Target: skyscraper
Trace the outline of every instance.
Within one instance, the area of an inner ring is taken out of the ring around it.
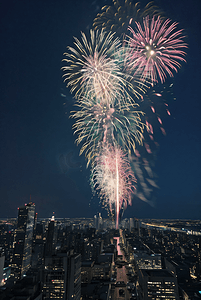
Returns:
[[[80,300],[81,294],[81,254],[74,254],[70,252],[58,252],[51,256],[45,257],[45,264],[43,274],[43,299],[56,299],[67,300],[69,299]]]
[[[44,235],[44,227],[42,223],[37,223],[36,226],[35,232],[35,236],[33,241],[33,245],[32,262],[32,267],[39,266],[41,266],[43,261],[44,251],[44,239],[43,241]]]
[[[16,277],[20,278],[24,277],[23,276],[31,266],[32,248],[32,247],[33,230],[34,226],[35,204],[31,203],[27,204],[26,204],[18,209],[18,220],[16,232],[15,231],[14,251],[12,263]]]
[[[129,220],[129,229],[131,232],[134,227],[134,220],[135,219],[131,218]]]
[[[139,273],[139,299],[142,300],[157,299],[174,300],[178,300],[179,298],[177,280],[171,273],[166,270],[162,269],[141,269]]]
[[[94,215],[94,226],[97,230],[98,224],[98,220],[96,215]]]
[[[103,223],[102,217],[100,212],[98,215],[98,229],[97,227],[98,230],[102,229],[102,221]]]
[[[67,295],[67,299],[69,299],[80,300],[81,294],[81,255],[79,254],[72,254],[68,256],[68,276]]]
[[[48,225],[48,229],[47,234],[45,246],[45,256],[51,256],[53,254],[54,248],[55,244],[54,246],[55,229],[55,220],[53,215]]]
[[[94,226],[96,229],[97,230],[101,230],[103,225],[103,220],[101,214],[102,213],[96,213],[98,214],[94,215]]]
[[[5,257],[0,251],[0,285],[1,287],[4,283],[3,273],[5,258]]]

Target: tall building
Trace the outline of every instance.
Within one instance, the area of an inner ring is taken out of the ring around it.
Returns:
[[[55,220],[53,215],[48,225],[48,229],[47,234],[45,246],[45,256],[51,256],[53,254],[55,241]]]
[[[18,208],[18,219],[17,228],[15,234],[14,248],[12,262],[12,268],[14,268],[14,272],[16,277],[20,278],[24,277],[23,276],[31,266],[32,248],[33,231],[34,227],[35,205],[36,204],[30,203]]]
[[[134,220],[135,219],[131,218],[129,220],[129,229],[131,232],[134,227]]]
[[[44,243],[43,239],[44,235],[44,227],[42,223],[37,223],[36,225],[34,242],[33,245],[32,262],[32,267],[41,266],[43,262],[44,252]]]
[[[74,254],[70,252],[58,252],[51,256],[45,258],[45,264],[43,278],[43,299],[58,299],[67,300],[69,299],[80,300],[81,294],[81,254]]]
[[[103,221],[101,214],[101,213],[96,214],[98,215],[94,215],[94,227],[97,229],[95,230],[99,230],[102,229]]]
[[[96,215],[94,215],[94,223],[93,221],[94,225],[94,229],[95,227],[97,230],[98,224],[98,220]]]
[[[98,229],[97,227],[98,230],[102,229],[102,224],[103,222],[102,217],[100,212],[98,215]]]
[[[67,294],[67,298],[65,299],[69,299],[80,300],[81,294],[81,255],[79,254],[72,254],[68,256],[68,275]]]
[[[138,232],[139,237],[141,234],[140,230],[141,228],[141,224],[140,220],[136,219],[134,219],[134,227]]]
[[[0,251],[0,286],[3,286],[4,284],[4,278],[3,273],[4,267],[5,257]]]
[[[162,299],[169,300],[179,300],[179,296],[177,280],[176,279],[169,271],[162,269],[150,269],[152,270],[145,269],[141,269],[139,272],[139,290],[138,288],[139,295],[139,299],[142,300],[146,300],[153,299],[158,300]]]

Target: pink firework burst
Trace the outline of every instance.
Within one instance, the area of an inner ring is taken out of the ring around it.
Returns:
[[[178,22],[171,23],[171,19],[162,20],[159,15],[158,17],[154,16],[150,19],[147,15],[143,20],[143,27],[137,21],[135,30],[129,26],[128,29],[131,33],[133,37],[128,37],[128,49],[127,62],[128,68],[137,74],[141,73],[143,78],[149,78],[153,82],[158,82],[158,76],[163,84],[167,75],[173,76],[173,71],[177,72],[178,68],[182,65],[179,63],[186,60],[182,57],[186,54],[182,49],[187,47],[183,40],[184,36],[182,36],[183,30],[177,30]]]
[[[108,206],[112,214],[113,208],[115,208],[116,222],[116,228],[118,228],[119,220],[119,213],[121,209],[123,204],[127,207],[127,204],[131,205],[131,196],[135,189],[134,184],[136,180],[131,168],[128,160],[125,153],[121,149],[119,146],[115,146],[107,145],[102,150],[100,154],[97,158],[94,165],[92,172],[91,181],[93,189],[99,190],[102,199]]]

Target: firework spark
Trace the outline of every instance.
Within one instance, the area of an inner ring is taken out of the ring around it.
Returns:
[[[62,60],[68,64],[62,68],[64,72],[64,81],[67,82],[67,87],[71,87],[71,93],[75,92],[75,96],[78,100],[84,98],[94,100],[98,103],[109,105],[113,104],[118,99],[119,105],[123,102],[134,102],[128,92],[129,89],[136,97],[140,97],[144,91],[140,80],[135,79],[135,88],[129,81],[130,76],[120,70],[123,66],[123,59],[121,62],[118,52],[122,52],[121,48],[121,44],[118,38],[114,39],[114,33],[108,32],[90,30],[90,37],[89,42],[84,32],[80,42],[76,37],[74,42],[75,48],[68,46],[68,52],[63,54],[67,57]]]
[[[121,149],[119,146],[104,145],[101,152],[97,157],[92,171],[91,181],[93,189],[99,191],[101,199],[108,205],[111,212],[113,211],[113,207],[115,208],[116,222],[116,228],[118,228],[119,220],[119,213],[121,209],[123,204],[127,207],[127,204],[131,205],[132,194],[135,189],[134,185],[135,181],[135,177],[132,171],[128,160],[125,153]]]
[[[72,117],[76,119],[76,121],[73,127],[74,133],[78,134],[77,144],[83,143],[80,152],[81,155],[84,151],[89,163],[100,149],[100,145],[105,145],[109,143],[113,145],[119,144],[126,150],[135,150],[135,143],[142,144],[144,127],[147,126],[140,120],[144,113],[140,111],[139,112],[137,104],[122,106],[119,109],[119,105],[109,106],[110,105],[91,103],[93,102],[86,99],[81,100],[77,104],[78,110],[72,114]]]
[[[146,149],[146,142],[151,147],[147,147],[148,152],[150,148],[153,153],[159,145],[157,141],[155,141],[155,136],[159,135],[160,130],[165,136],[164,122],[166,122],[166,118],[171,115],[170,110],[170,105],[174,100],[173,87],[173,83],[169,84],[170,85],[164,84],[165,85],[158,84],[149,89],[145,95],[141,99],[138,103],[139,103],[141,110],[145,113],[142,119],[143,123],[147,124],[146,129],[147,129],[144,133],[144,145]]]
[[[181,65],[179,62],[185,61],[184,57],[185,53],[182,49],[188,46],[183,41],[184,36],[182,36],[183,30],[176,30],[178,23],[175,22],[171,24],[171,20],[167,18],[164,22],[160,17],[153,16],[151,20],[149,16],[146,16],[143,20],[143,27],[140,23],[136,22],[136,28],[134,29],[129,26],[128,28],[132,35],[132,37],[128,37],[128,41],[127,39],[129,50],[127,60],[129,68],[133,70],[137,74],[142,74],[142,78],[149,78],[153,82],[158,82],[158,76],[163,84],[168,73],[172,78],[173,74],[172,70],[173,71],[177,72],[177,70]]]
[[[157,6],[153,5],[153,2],[149,2],[144,8],[141,8],[139,2],[135,3],[126,0],[124,1],[113,0],[113,5],[110,6],[106,5],[101,8],[102,12],[97,14],[96,18],[94,20],[93,26],[96,30],[101,29],[108,31],[116,32],[118,36],[125,33],[129,25],[130,24],[135,21],[141,21],[143,17],[149,15],[149,16],[161,14],[161,10]]]
[[[136,199],[137,198],[138,198],[147,203],[151,205],[153,205],[152,201],[149,199],[152,199],[153,195],[152,196],[153,190],[159,187],[156,183],[156,176],[152,169],[153,167],[154,162],[153,161],[149,162],[144,156],[144,159],[141,155],[137,154],[140,156],[134,155],[133,154],[131,158],[130,156],[130,162],[134,171],[137,180],[136,187],[136,191],[134,195]]]

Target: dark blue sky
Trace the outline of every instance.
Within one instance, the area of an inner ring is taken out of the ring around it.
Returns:
[[[1,43],[0,56],[1,71],[0,76],[0,139],[1,143],[0,154],[0,217],[17,217],[17,207],[29,201],[30,195],[40,217],[49,217],[54,210],[56,217],[76,217],[85,216],[90,217],[100,209],[97,197],[93,199],[89,181],[90,171],[86,169],[86,163],[84,157],[79,157],[79,148],[74,145],[74,137],[71,128],[74,121],[68,118],[69,112],[72,108],[72,97],[62,81],[61,61],[67,46],[73,44],[73,36],[80,37],[80,31],[87,32],[91,25],[93,19],[101,7],[111,1],[56,0],[30,1],[1,0],[0,17],[0,39]],[[126,210],[124,217],[169,218],[185,218],[200,219],[201,215],[201,135],[200,131],[201,127],[200,73],[201,69],[200,57],[201,41],[200,0],[172,0],[166,1],[158,0],[154,2],[165,12],[166,16],[179,23],[180,28],[184,28],[188,45],[186,62],[175,76],[173,80],[175,101],[171,104],[171,117],[165,121],[166,137],[160,136],[158,140],[160,146],[154,171],[157,175],[157,183],[160,188],[153,193],[154,208],[134,197],[132,206]]]

